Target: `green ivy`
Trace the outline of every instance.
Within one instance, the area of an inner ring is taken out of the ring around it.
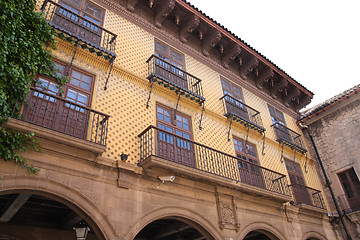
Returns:
[[[38,169],[33,166],[27,164],[27,161],[19,154],[31,147],[38,151],[39,143],[33,138],[34,133],[24,134],[18,131],[4,128],[15,107],[15,112],[19,111],[19,107],[17,103],[23,101],[24,97],[28,94],[30,86],[37,72],[41,72],[48,75],[53,74],[53,66],[50,52],[56,45],[54,31],[46,22],[40,12],[35,12],[36,3],[35,0],[0,0],[0,100],[0,158],[6,161],[12,161],[26,168],[31,173],[37,173]]]

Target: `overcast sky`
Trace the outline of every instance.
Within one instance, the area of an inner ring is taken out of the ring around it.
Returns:
[[[228,29],[282,69],[293,78],[315,94],[311,104],[305,108],[308,108],[324,101],[360,83],[360,0],[243,0],[187,0],[193,5]]]

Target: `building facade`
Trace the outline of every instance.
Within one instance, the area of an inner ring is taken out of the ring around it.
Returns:
[[[324,191],[329,204],[329,211],[333,217],[334,226],[340,224],[337,229],[345,234],[342,226],[338,218],[342,216],[347,229],[353,239],[358,239],[360,235],[360,181],[359,183],[360,164],[357,150],[360,145],[359,134],[359,115],[360,117],[359,106],[360,100],[359,96],[360,86],[358,85],[336,96],[313,108],[306,111],[300,119],[300,123],[308,127],[305,136],[309,133],[313,136],[314,142],[324,166],[324,168],[328,177],[340,211],[340,216],[336,208],[334,201],[331,196],[329,188],[325,187]],[[312,152],[315,149],[311,148]]]
[[[59,41],[57,50],[52,52],[57,76],[68,76],[71,80],[62,87],[49,76],[37,75],[38,84],[32,86],[29,95],[5,127],[24,132],[33,131],[41,144],[41,152],[29,150],[22,154],[32,164],[40,169],[37,175],[29,174],[22,168],[12,163],[0,161],[0,238],[5,239],[75,239],[73,228],[80,222],[89,226],[90,232],[87,239],[226,239],[230,240],[253,239],[339,239],[327,214],[328,203],[322,196],[323,189],[316,170],[314,158],[309,153],[297,124],[298,110],[310,103],[313,94],[270,61],[233,34],[184,0],[98,0],[94,1],[78,0],[38,1],[38,8],[56,32]]]

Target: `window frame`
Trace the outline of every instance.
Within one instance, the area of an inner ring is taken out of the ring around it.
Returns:
[[[269,104],[268,103],[268,108],[271,120],[273,124],[279,123],[285,126],[287,126],[285,119],[285,116],[283,112],[274,107]],[[279,122],[279,115],[281,119],[280,120]],[[274,120],[275,118],[275,122]]]
[[[80,69],[76,67],[72,66],[69,69],[69,65],[56,59],[53,59],[54,64],[57,64],[62,66],[63,67],[62,71],[60,71],[54,70],[58,73],[63,76],[65,76],[68,69],[69,73],[70,81],[64,84],[63,87],[63,96],[61,96],[61,92],[59,91],[58,90],[57,94],[52,94],[54,95],[60,97],[62,97],[67,100],[73,102],[77,104],[82,105],[82,104],[77,101],[75,102],[67,98],[67,97],[69,90],[75,90],[78,94],[82,94],[87,96],[87,102],[85,105],[86,107],[91,108],[92,100],[94,92],[94,88],[96,79],[95,75]],[[73,71],[75,71],[90,78],[89,89],[90,90],[87,90],[81,87],[71,83],[71,79]],[[43,79],[52,83],[58,86],[60,86],[58,82],[55,79],[45,75],[39,74],[36,75],[36,80]],[[43,91],[46,92],[52,93],[48,91],[49,89],[47,88],[43,88],[36,83],[35,82],[34,87]]]
[[[357,198],[360,198],[360,180],[358,175],[353,167],[352,167],[348,169],[337,173],[337,176],[339,180],[342,189],[347,199],[351,209],[357,210],[360,209],[360,200]],[[354,197],[349,197],[348,190],[345,186],[343,181],[341,177],[341,175],[345,176],[348,183],[349,183],[350,189],[354,195],[352,196]],[[355,177],[356,177],[357,183],[358,187],[353,180],[350,175],[350,172],[353,172]]]
[[[157,39],[154,39],[154,52],[156,56],[163,59],[169,63],[177,67],[183,71],[186,71],[185,54],[179,51],[167,44]],[[172,57],[172,53],[174,52],[180,55],[181,57],[181,61],[179,61]],[[163,45],[165,48],[165,52],[161,51],[163,50],[158,49],[157,44]]]
[[[220,76],[220,79],[222,87],[223,93],[224,95],[227,94],[231,96],[241,102],[245,104],[245,99],[244,97],[242,88],[231,82],[222,76]],[[236,94],[235,92],[235,88],[238,88],[240,94]],[[224,86],[224,82],[225,83],[229,85],[229,87],[230,88],[226,89],[227,87]]]

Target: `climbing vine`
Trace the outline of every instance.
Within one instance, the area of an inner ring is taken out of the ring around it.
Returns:
[[[50,76],[55,73],[50,53],[51,49],[55,48],[56,44],[54,32],[39,12],[35,11],[36,4],[35,0],[0,0],[0,101],[0,158],[6,161],[12,161],[27,169],[31,173],[37,173],[39,170],[33,166],[29,165],[20,153],[31,147],[38,151],[39,143],[33,138],[35,134],[31,133],[24,134],[18,131],[6,128],[6,124],[12,114],[20,111],[18,102],[23,101],[29,90],[36,73],[42,73]]]

